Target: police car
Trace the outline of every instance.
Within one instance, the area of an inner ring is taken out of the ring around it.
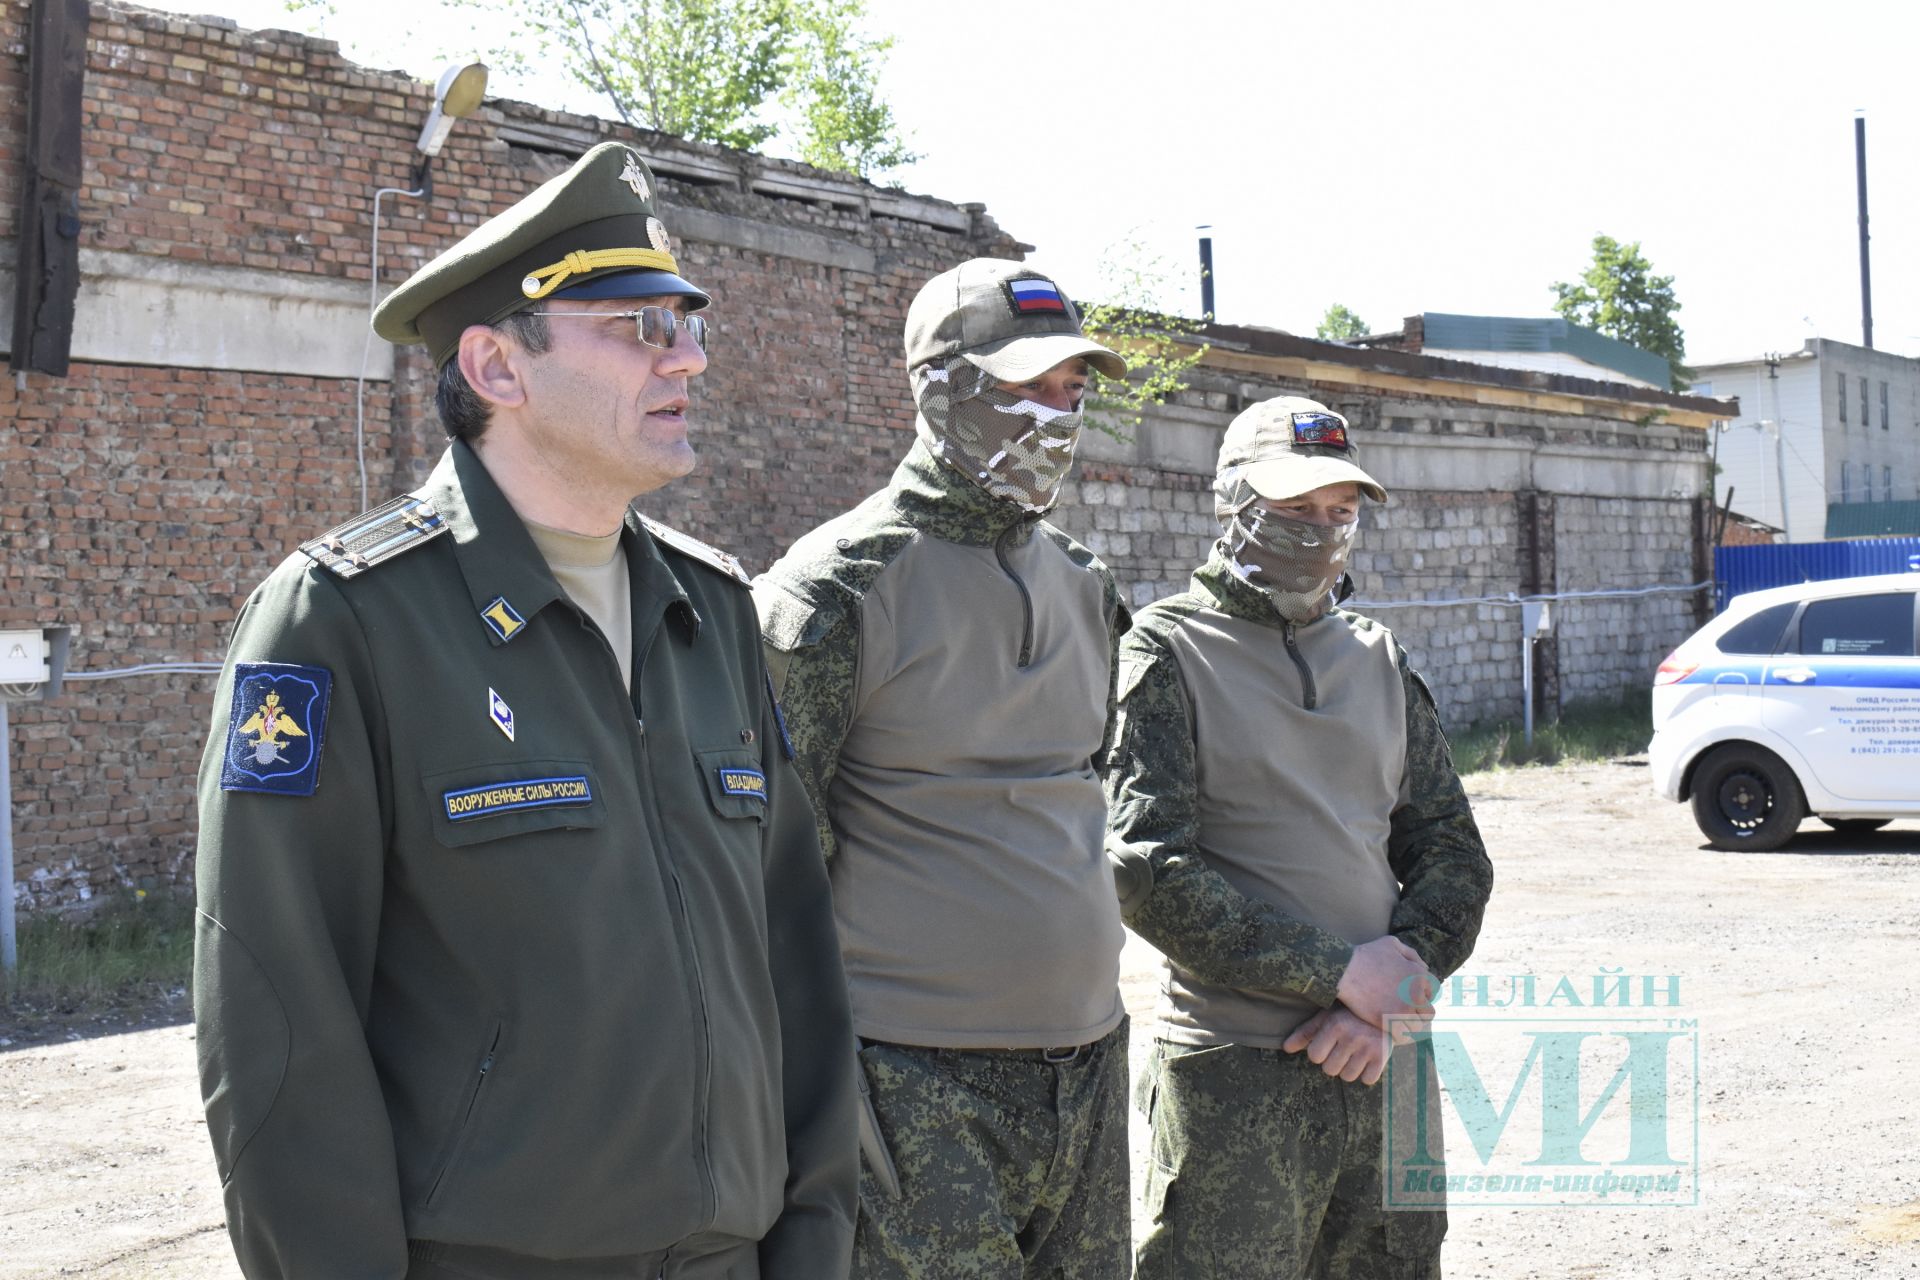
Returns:
[[[1920,657],[1916,657],[1916,601],[1920,599],[1920,572],[1812,582],[1740,595],[1661,663],[1655,678],[1650,763],[1656,788],[1670,801],[1690,800],[1699,829],[1716,849],[1773,850],[1788,842],[1809,812],[1839,832],[1870,832],[1899,817],[1920,817]]]

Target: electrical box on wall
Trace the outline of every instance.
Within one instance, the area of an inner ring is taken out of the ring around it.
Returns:
[[[44,700],[58,694],[64,676],[71,631],[67,626],[53,625],[29,629],[0,629],[0,697],[12,700]]]

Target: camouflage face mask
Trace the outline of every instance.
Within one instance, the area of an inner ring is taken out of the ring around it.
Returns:
[[[1053,507],[1070,466],[1084,419],[1079,411],[1060,411],[997,388],[988,374],[962,357],[953,357],[943,365],[925,364],[912,371],[913,391],[920,411],[917,432],[935,457],[973,480],[989,493],[1033,512],[1045,512]]]
[[[1324,526],[1278,516],[1254,502],[1229,516],[1223,541],[1229,560],[1240,577],[1266,592],[1283,618],[1300,626],[1317,619],[1333,604],[1333,590],[1347,567],[1358,523]]]

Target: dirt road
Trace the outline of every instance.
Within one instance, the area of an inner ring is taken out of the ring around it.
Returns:
[[[1658,1014],[1698,1021],[1698,1205],[1577,1207],[1456,1207],[1444,1258],[1448,1278],[1733,1278],[1920,1277],[1920,1042],[1911,1015],[1920,981],[1909,947],[1920,937],[1920,824],[1906,822],[1870,836],[1841,838],[1810,822],[1800,840],[1781,854],[1726,854],[1705,850],[1684,809],[1652,798],[1643,767],[1615,764],[1480,775],[1469,786],[1500,877],[1478,952],[1464,976],[1486,975],[1497,998],[1531,975],[1542,1003],[1564,976],[1584,995],[1594,974],[1652,975],[1660,981]],[[0,1050],[0,1276],[211,1277],[235,1275],[199,1106],[190,1027],[174,1026]],[[1128,1001],[1138,1012],[1150,1003],[1149,951],[1135,943],[1128,951]],[[1473,1168],[1471,1150],[1448,1134],[1454,1172]],[[1675,1114],[1692,1105],[1691,1078],[1674,1086]],[[1556,1002],[1552,1013],[1601,1016]],[[1497,1107],[1507,1084],[1489,1084]]]

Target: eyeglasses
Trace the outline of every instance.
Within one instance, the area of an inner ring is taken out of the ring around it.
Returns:
[[[519,314],[548,317],[568,316],[605,319],[622,318],[635,320],[637,336],[644,345],[665,350],[673,346],[677,330],[683,327],[703,353],[707,348],[711,326],[705,317],[695,314],[682,316],[670,308],[656,305],[625,312],[559,311],[532,311]]]

